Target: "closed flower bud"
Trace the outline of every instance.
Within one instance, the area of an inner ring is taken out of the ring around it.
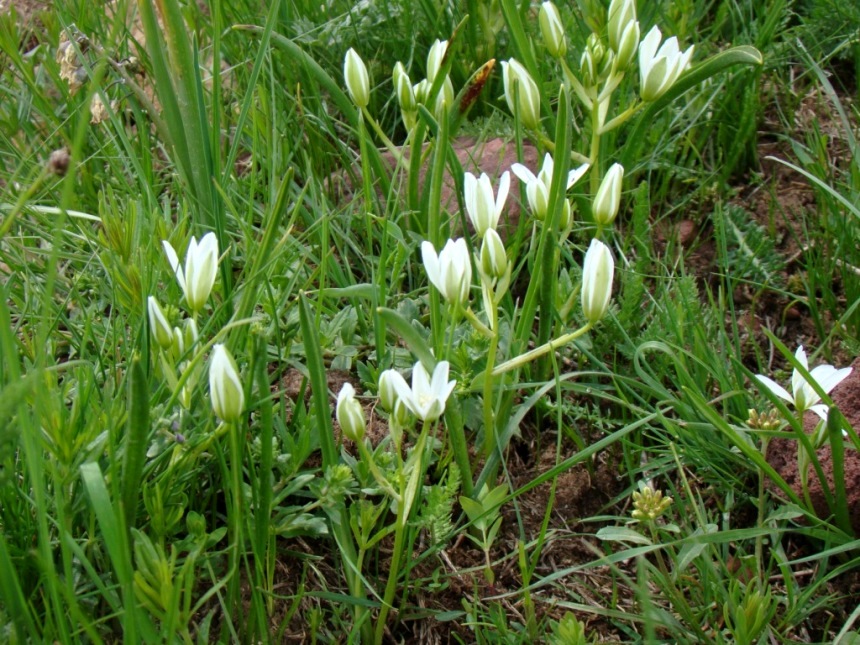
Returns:
[[[213,348],[209,372],[210,393],[213,409],[216,415],[225,422],[232,423],[240,420],[244,409],[244,393],[235,361],[227,348],[222,344],[216,344]]]
[[[394,67],[393,76],[393,81],[399,106],[405,112],[414,112],[417,108],[417,104],[411,81],[402,63],[398,61]]]
[[[560,15],[556,6],[551,2],[547,1],[542,3],[539,15],[539,23],[543,39],[549,53],[553,56],[559,58],[563,58],[567,50],[567,46],[563,26]]]
[[[502,62],[504,92],[507,104],[511,112],[519,117],[525,127],[532,130],[538,130],[540,123],[540,95],[537,85],[524,67],[514,59]]]
[[[571,226],[572,220],[572,210],[571,203],[569,199],[565,199],[563,205],[559,226],[562,231],[566,230]]]
[[[622,71],[626,70],[635,58],[638,49],[640,37],[640,27],[638,21],[629,21],[622,33],[620,42],[613,64],[615,70]]]
[[[391,418],[399,425],[404,426],[408,424],[410,420],[410,412],[401,398],[398,392],[408,387],[402,375],[394,369],[390,369],[382,372],[379,379],[378,389],[379,401],[382,408],[391,415]]]
[[[610,225],[614,220],[619,210],[624,169],[620,164],[615,163],[610,168],[602,181],[594,198],[593,205],[593,217],[598,226],[602,227]]]
[[[173,331],[157,300],[153,296],[149,296],[147,301],[147,305],[151,333],[162,350],[169,350],[174,342]]]
[[[433,83],[444,61],[447,51],[448,45],[448,41],[441,41],[437,39],[432,45],[428,53],[427,64],[427,72],[426,77],[429,83]]]
[[[449,108],[453,105],[455,98],[454,89],[450,77],[446,77],[441,89],[437,95],[434,110],[434,115],[438,121],[447,114]]]
[[[182,330],[178,327],[173,327],[173,343],[171,347],[172,356],[176,359],[181,358],[184,354],[186,346]]]
[[[612,0],[608,13],[608,32],[610,48],[616,53],[620,52],[623,39],[623,33],[630,23],[636,21],[636,11],[635,0]]]
[[[355,391],[353,386],[349,383],[345,383],[337,397],[336,410],[336,416],[344,436],[357,443],[363,439],[365,433],[366,427],[364,412],[362,406],[355,398]]]
[[[344,65],[344,77],[348,92],[356,106],[361,109],[366,108],[369,103],[370,97],[370,84],[367,69],[361,57],[356,53],[354,49],[350,48],[345,56]]]
[[[597,239],[593,239],[584,259],[582,286],[582,303],[583,313],[587,321],[592,324],[597,323],[605,314],[610,302],[614,272],[614,262],[609,249],[606,245]]]
[[[481,267],[484,275],[497,280],[502,278],[506,273],[508,269],[508,261],[504,245],[498,233],[494,229],[489,229],[484,236],[480,253]]]

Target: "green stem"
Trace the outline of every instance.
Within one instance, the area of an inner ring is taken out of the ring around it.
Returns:
[[[400,478],[401,488],[395,527],[395,540],[391,560],[389,574],[376,626],[374,642],[378,645],[382,645],[386,623],[397,589],[397,583],[400,572],[400,565],[409,516],[419,484],[423,478],[424,466],[424,451],[431,423],[425,421],[418,439],[412,452],[415,458],[407,479],[402,475],[407,474],[401,471]]]
[[[494,305],[487,313],[493,333],[487,353],[487,361],[484,378],[483,391],[484,449],[485,458],[488,458],[496,443],[496,431],[493,404],[493,371],[499,339],[498,322],[498,311]],[[481,287],[488,289],[493,294],[488,284]],[[492,302],[495,298],[489,296],[488,300]]]
[[[388,151],[392,155],[399,165],[405,168],[403,155],[400,148],[395,145],[388,137],[377,122],[366,108],[362,108],[361,112],[365,120],[369,123]]]
[[[363,439],[357,442],[359,453],[375,479],[384,492],[393,498],[400,504],[402,501],[401,495],[393,488],[388,480],[384,476],[377,465],[364,440]]]
[[[240,606],[240,587],[239,564],[241,559],[243,538],[242,531],[242,466],[241,447],[238,438],[239,428],[238,424],[222,422],[222,425],[226,426],[229,439],[230,455],[231,487],[232,503],[230,507],[230,516],[229,521],[231,536],[230,562],[229,567],[231,579],[231,608],[238,610]]]
[[[595,99],[592,103],[591,112],[592,124],[591,143],[589,156],[591,165],[590,172],[590,185],[592,199],[596,194],[600,184],[600,140],[601,132],[599,120],[599,102]]]
[[[757,525],[760,531],[756,538],[755,545],[755,551],[756,561],[759,571],[759,582],[763,589],[766,581],[763,553],[763,535],[761,531],[764,527],[765,519],[765,505],[764,501],[765,491],[765,479],[766,475],[762,469],[759,473],[758,492],[758,510]],[[768,447],[770,438],[766,436],[762,437],[761,452],[764,459],[766,460]]]
[[[496,335],[491,328],[485,325],[470,308],[463,310],[466,318],[473,326],[477,331],[487,338],[492,339]]]
[[[581,328],[552,340],[536,348],[507,361],[497,366],[492,372],[493,377],[501,374],[517,368],[564,345],[565,345],[586,333],[594,326],[589,322]]]

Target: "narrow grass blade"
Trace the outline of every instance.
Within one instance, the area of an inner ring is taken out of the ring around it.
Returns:
[[[129,374],[128,397],[128,413],[127,428],[122,465],[122,507],[127,532],[135,527],[137,506],[141,488],[141,481],[146,458],[147,444],[150,429],[148,384],[140,356],[135,356],[132,360]]]

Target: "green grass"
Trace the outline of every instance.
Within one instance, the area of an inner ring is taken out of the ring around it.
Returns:
[[[308,3],[119,2],[111,19],[89,3],[57,2],[26,26],[12,14],[0,16],[0,567],[0,635],[9,642],[417,642],[437,637],[447,642],[854,642],[858,615],[848,594],[859,563],[842,481],[825,491],[830,514],[820,513],[764,457],[775,438],[811,445],[793,409],[753,380],[758,372],[786,384],[801,343],[816,363],[846,366],[860,347],[856,126],[857,17],[847,10],[838,24],[821,21],[832,3],[702,1],[638,3],[642,38],[654,24],[695,51],[693,68],[656,100],[642,104],[636,57],[614,88],[602,123],[579,56],[607,48],[607,2],[560,5],[568,52],[563,62],[545,51],[536,7],[516,1]],[[519,227],[504,240],[509,265],[492,277],[482,270],[482,240],[468,229],[463,167],[451,143],[464,135],[552,152],[556,162],[541,222],[530,215],[525,185],[513,176],[508,201],[523,205]],[[456,383],[440,414],[420,423],[383,408],[377,384],[385,369],[432,371],[443,360]],[[168,240],[184,263],[187,246],[212,231],[220,259],[207,305],[193,312],[162,249]],[[453,307],[427,277],[420,246],[464,237],[472,276],[467,299]],[[208,357],[217,342],[234,356],[244,403],[240,418],[223,421],[213,413]],[[585,252],[600,239],[615,259],[611,302],[593,321],[581,306]],[[427,76],[426,55],[436,39],[450,42],[429,97],[404,118],[390,77],[399,60],[415,84]],[[520,60],[535,82],[540,127],[529,130],[525,104],[509,109],[500,61]],[[345,380],[356,387],[367,427],[361,447],[345,439],[335,419],[336,398]],[[625,165],[619,215],[598,227],[591,207],[603,177],[615,161]],[[343,75],[344,55],[352,46],[367,65],[371,100],[364,110],[352,103]],[[818,439],[833,446],[836,465],[854,458],[860,443],[835,411]],[[161,305],[175,344],[162,348],[147,315],[150,295]],[[672,499],[652,517],[640,515],[645,482]],[[435,104],[448,73],[456,96],[446,111]],[[589,174],[567,191],[563,178],[587,159]],[[105,120],[90,123],[93,98],[108,106]],[[441,201],[449,183],[457,194],[449,205]],[[749,410],[774,416],[752,423]]]

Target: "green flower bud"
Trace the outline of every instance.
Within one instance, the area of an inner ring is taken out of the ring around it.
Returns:
[[[556,6],[551,2],[547,1],[542,3],[539,15],[539,23],[543,39],[549,53],[556,58],[563,58],[567,50],[567,46],[563,26],[560,15]]]
[[[157,300],[153,296],[149,296],[147,302],[147,306],[151,333],[159,346],[165,351],[171,348],[174,340],[173,335],[173,331]]]
[[[493,229],[488,229],[485,233],[481,248],[480,256],[482,272],[487,276],[497,280],[502,278],[506,274],[508,267],[508,261],[504,245],[498,233]]]

